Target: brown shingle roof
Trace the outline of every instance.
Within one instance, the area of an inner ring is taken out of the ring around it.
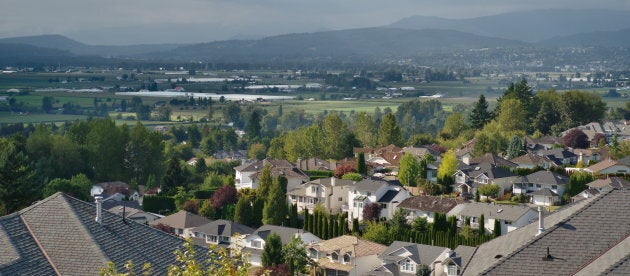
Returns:
[[[309,246],[309,248],[313,248],[317,250],[321,253],[337,252],[341,255],[348,253],[353,257],[359,257],[380,254],[388,247],[383,245],[356,237],[348,235],[344,235],[339,237],[319,242]]]
[[[151,222],[151,225],[156,225],[160,223],[176,228],[182,229],[191,228],[203,225],[212,222],[212,220],[206,218],[183,210],[176,213]]]
[[[586,168],[586,169],[592,172],[598,172],[610,167],[617,165],[623,165],[614,160],[602,160],[604,161],[600,161],[600,162]]]
[[[443,214],[447,213],[457,205],[465,202],[454,198],[445,198],[429,196],[415,196],[406,199],[401,202],[398,206],[400,208],[425,211],[426,212],[435,212]]]

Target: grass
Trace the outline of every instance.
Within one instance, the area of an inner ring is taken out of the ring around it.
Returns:
[[[0,123],[42,123],[59,122],[79,120],[83,120],[87,118],[87,116],[79,115],[53,114],[37,114],[21,113],[0,112]]]

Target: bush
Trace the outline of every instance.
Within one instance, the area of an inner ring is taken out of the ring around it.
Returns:
[[[145,196],[143,199],[143,205],[142,207],[144,211],[155,213],[162,214],[168,213],[174,211],[176,208],[174,199],[170,197],[164,196]]]
[[[497,197],[499,192],[500,192],[501,187],[495,184],[488,184],[486,185],[481,185],[478,189],[479,193],[484,196],[489,197]]]

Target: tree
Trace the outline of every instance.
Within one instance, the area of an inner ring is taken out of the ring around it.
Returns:
[[[470,118],[471,127],[478,130],[482,128],[487,123],[492,119],[492,114],[488,110],[488,104],[483,94],[481,94],[470,115],[469,120]]]
[[[227,205],[236,203],[238,199],[238,193],[235,187],[231,185],[223,185],[213,193],[211,198],[212,206],[216,211],[220,210]]]
[[[410,225],[407,222],[406,215],[405,211],[401,208],[395,212],[392,218],[389,222],[389,229],[390,235],[394,237],[398,237],[402,236],[404,232],[408,229]]]
[[[345,173],[341,178],[345,180],[359,181],[363,180],[363,176],[361,174],[357,173]]]
[[[132,178],[139,184],[145,185],[149,175],[155,175],[160,176],[163,170],[164,154],[163,150],[164,146],[161,134],[155,131],[149,132],[145,126],[138,122],[135,127],[131,130],[125,160],[126,161],[125,166],[131,173]]]
[[[288,206],[286,200],[286,191],[283,192],[282,184],[286,179],[284,176],[280,175],[273,183],[266,198],[263,210],[263,218],[262,220],[264,224],[281,225],[284,223],[288,214]]]
[[[495,219],[494,222],[494,226],[493,235],[495,238],[501,236],[501,226],[500,221],[499,219]]]
[[[250,200],[247,196],[240,196],[236,205],[235,210],[234,221],[248,226],[253,227],[253,221],[254,223],[253,214],[254,210],[252,208]]]
[[[334,176],[335,177],[340,178],[344,175],[350,173],[356,173],[357,171],[354,167],[353,165],[350,164],[346,165],[339,166],[335,169]]]
[[[336,112],[328,114],[323,120],[321,125],[323,136],[323,157],[335,159],[337,160],[352,154],[352,150],[353,144],[348,141],[349,137],[351,134],[347,126]]]
[[[203,200],[201,203],[201,205],[198,211],[198,215],[205,217],[209,219],[214,219],[216,214],[211,202],[209,201],[211,200]]]
[[[567,189],[566,194],[572,197],[587,189],[587,185],[586,184],[594,180],[593,175],[589,173],[584,171],[575,172],[570,175]]]
[[[252,143],[248,151],[248,157],[251,159],[262,160],[265,158],[266,154],[266,149],[264,145],[265,144],[257,143]]]
[[[428,265],[424,264],[419,264],[416,269],[416,276],[430,276],[431,274],[431,269]]]
[[[363,220],[370,221],[377,221],[380,217],[381,206],[377,203],[373,203],[366,205],[363,209]]]
[[[497,115],[497,122],[499,125],[500,130],[506,133],[521,132],[526,132],[528,128],[528,114],[527,107],[520,100],[516,99],[509,98],[502,101],[500,111]]]
[[[428,222],[426,218],[424,217],[416,217],[412,222],[411,226],[411,230],[414,231],[422,233],[425,233],[427,230],[428,232]]]
[[[76,197],[85,201],[90,201],[90,190],[92,186],[92,182],[83,174],[78,175],[74,176],[69,180],[57,178],[52,180],[47,184],[43,188],[43,196],[47,197],[57,192],[64,192]]]
[[[420,176],[420,169],[421,171],[420,163],[416,157],[408,153],[404,153],[400,160],[398,176],[399,180],[403,185],[408,186],[415,186],[416,179]]]
[[[588,137],[582,130],[576,128],[569,130],[563,137],[563,142],[565,146],[573,148],[578,148],[585,149],[589,147],[590,143],[588,139]]]
[[[268,195],[271,188],[273,184],[273,179],[271,175],[271,168],[269,163],[267,163],[263,169],[260,177],[257,192],[259,198],[266,198]]]
[[[516,135],[514,135],[510,140],[506,153],[506,159],[511,159],[520,156],[520,155],[523,150],[523,143],[520,138]]]
[[[262,263],[263,267],[268,267],[276,265],[283,263],[284,257],[282,253],[282,245],[281,240],[279,235],[273,232],[267,236],[263,250],[261,258]]]
[[[40,194],[41,184],[34,181],[35,173],[30,166],[26,156],[13,141],[4,140],[0,139],[0,214],[4,206],[5,213],[11,213],[29,205],[34,201],[39,198]]]
[[[254,109],[251,113],[248,121],[246,130],[249,141],[259,141],[261,137],[261,129],[262,131],[261,122],[261,117],[258,111]]]
[[[450,185],[450,179],[452,179],[452,175],[456,172],[458,164],[457,158],[453,150],[449,150],[443,155],[441,164],[438,168],[437,175],[438,182],[444,185]]]
[[[289,217],[288,226],[290,227],[297,228],[299,227],[298,216],[298,209],[297,204],[291,204],[289,212]]]
[[[392,144],[399,146],[403,145],[402,133],[400,128],[396,122],[396,118],[393,113],[389,113],[384,116],[380,125],[379,134],[379,138],[378,140],[380,145],[384,146]]]
[[[392,243],[392,238],[389,234],[387,227],[385,223],[381,223],[370,221],[362,237],[365,239],[378,243],[385,245],[388,245]]]
[[[175,193],[175,187],[184,185],[185,177],[178,159],[175,157],[171,157],[168,164],[165,174],[162,180],[162,193],[167,195],[171,195]]]
[[[484,235],[486,231],[485,228],[485,219],[483,214],[481,214],[479,220],[478,227],[478,231],[479,235]]]
[[[491,198],[497,197],[499,193],[501,188],[499,185],[495,184],[484,184],[486,185],[482,185],[476,190],[482,195],[488,197],[493,197]]]
[[[357,138],[363,146],[371,147],[376,146],[378,135],[378,130],[374,121],[373,117],[365,112],[356,112],[354,122],[355,125],[354,132]]]
[[[42,99],[42,109],[44,112],[45,113],[49,113],[52,111],[53,107],[53,97],[51,96],[44,96]]]
[[[367,175],[367,167],[365,158],[365,154],[363,152],[359,152],[361,153],[358,153],[357,162],[357,171],[358,173],[363,175]]]
[[[440,135],[444,139],[452,139],[456,138],[466,129],[466,125],[464,116],[460,113],[455,112],[447,117]]]

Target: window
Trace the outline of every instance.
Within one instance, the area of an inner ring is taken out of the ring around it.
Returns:
[[[223,243],[229,243],[230,241],[230,237],[222,236],[220,236],[220,241]]]
[[[407,259],[400,262],[400,269],[404,271],[406,271],[413,272],[415,269],[415,264],[414,264],[408,259]]]
[[[536,184],[536,188],[541,188],[542,187],[541,184]]]
[[[557,185],[552,185],[552,187],[551,185],[552,189],[557,189]]]
[[[311,193],[316,193],[317,191],[317,187],[315,186],[311,186]]]
[[[343,259],[343,263],[349,263],[350,261],[350,255],[348,254],[344,254]]]
[[[368,197],[371,196],[371,192],[368,192],[367,195]]]
[[[528,187],[533,187],[533,184],[532,183],[528,183]]]
[[[302,203],[303,202],[303,198],[301,195],[298,199],[298,202]]]
[[[211,243],[217,243],[218,241],[218,237],[213,235],[210,235],[206,236],[206,242]]]
[[[338,261],[338,254],[335,252],[334,251],[331,255],[332,262],[333,261]]]
[[[446,275],[450,276],[454,276],[458,275],[457,266],[453,264],[449,264],[451,265],[448,265],[448,274]]]
[[[250,245],[254,248],[262,248],[262,242],[257,240],[254,240],[250,243],[253,245]]]
[[[318,254],[317,250],[316,250],[312,248],[310,249],[309,250],[309,256],[312,258],[318,258]]]
[[[358,208],[363,208],[363,203],[361,202],[358,203]]]
[[[339,196],[338,201],[342,201],[343,200],[341,196],[340,198]]]
[[[504,221],[504,224],[506,225],[510,225],[513,223],[510,221]]]

